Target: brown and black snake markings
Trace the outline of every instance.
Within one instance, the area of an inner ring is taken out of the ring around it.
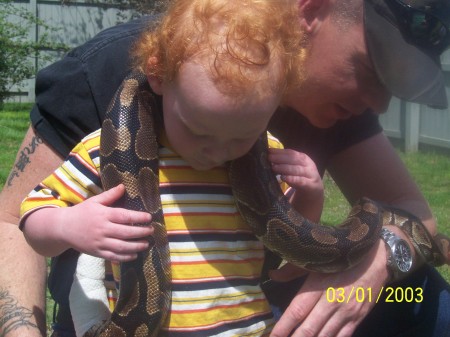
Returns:
[[[157,108],[144,74],[134,73],[125,80],[112,102],[102,128],[101,147],[101,160],[102,180],[105,190],[122,183],[126,186],[126,194],[121,203],[121,207],[152,213],[152,225],[155,229],[150,250],[141,254],[134,261],[121,264],[121,288],[117,305],[109,321],[95,326],[86,333],[85,337],[99,336],[132,337],[157,336],[168,315],[171,298],[171,284],[170,257],[168,243],[159,195],[158,161],[158,146],[152,111]],[[238,210],[260,240],[270,249],[286,260],[307,269],[322,272],[336,272],[350,268],[359,262],[378,239],[383,222],[391,222],[410,231],[427,261],[441,263],[448,261],[448,253],[444,254],[442,249],[448,248],[448,239],[444,238],[435,242],[418,220],[402,212],[386,208],[368,199],[362,199],[354,206],[346,220],[337,227],[322,226],[308,221],[294,210],[283,195],[267,159],[267,137],[262,137],[248,154],[230,163],[229,168],[230,183],[235,197]]]

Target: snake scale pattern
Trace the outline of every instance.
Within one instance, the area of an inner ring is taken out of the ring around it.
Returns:
[[[158,336],[170,310],[171,293],[170,286],[171,278],[169,249],[159,193],[157,136],[153,111],[157,111],[155,99],[151,93],[145,76],[140,73],[133,73],[123,82],[111,104],[103,125],[100,150],[101,160],[102,182],[105,190],[122,183],[126,186],[126,193],[119,206],[152,213],[151,224],[155,230],[150,249],[140,254],[136,260],[121,264],[121,288],[117,305],[109,320],[93,327],[83,336],[88,337],[131,337]],[[429,235],[420,221],[406,213],[385,207],[368,199],[362,199],[353,208],[345,221],[337,227],[329,227],[309,222],[294,210],[282,193],[277,180],[271,170],[267,158],[267,137],[261,137],[250,153],[230,163],[228,171],[238,210],[264,245],[283,259],[310,270],[322,272],[335,272],[347,269],[357,264],[378,239],[382,225],[390,223],[400,226],[418,238],[415,243],[426,261],[437,264],[447,263],[449,259],[448,249],[449,241],[444,237],[437,240]]]

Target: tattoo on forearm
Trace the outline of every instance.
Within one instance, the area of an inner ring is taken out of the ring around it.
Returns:
[[[0,337],[6,337],[8,333],[17,329],[24,327],[35,330],[39,332],[38,326],[30,319],[33,317],[33,312],[26,308],[19,306],[17,300],[6,290],[0,288]]]
[[[30,155],[34,153],[39,145],[43,143],[43,139],[38,136],[34,136],[29,144],[23,148],[20,152],[19,157],[15,163],[10,174],[8,178],[7,185],[11,186],[14,179],[19,177],[21,173],[23,173],[27,165],[31,162]]]

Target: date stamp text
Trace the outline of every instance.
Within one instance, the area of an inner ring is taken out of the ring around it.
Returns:
[[[421,303],[423,300],[423,289],[420,287],[412,288],[414,287],[382,287],[379,292],[374,292],[372,288],[368,287],[367,288],[361,287],[353,287],[350,289],[329,287],[326,292],[326,298],[329,303],[348,303],[351,301],[356,301],[357,303],[368,302],[373,302],[377,303],[381,301],[388,303],[398,303],[405,302],[412,303],[410,302]]]

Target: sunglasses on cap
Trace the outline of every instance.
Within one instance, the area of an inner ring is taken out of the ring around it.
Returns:
[[[449,23],[445,23],[439,14],[450,16],[450,13],[447,9],[447,13],[442,14],[442,10],[437,5],[431,4],[415,7],[400,0],[386,0],[386,4],[391,8],[392,12],[396,15],[399,26],[404,32],[405,39],[418,46],[439,54],[449,47],[450,43],[450,36]],[[447,17],[447,21],[450,21],[450,17]]]

